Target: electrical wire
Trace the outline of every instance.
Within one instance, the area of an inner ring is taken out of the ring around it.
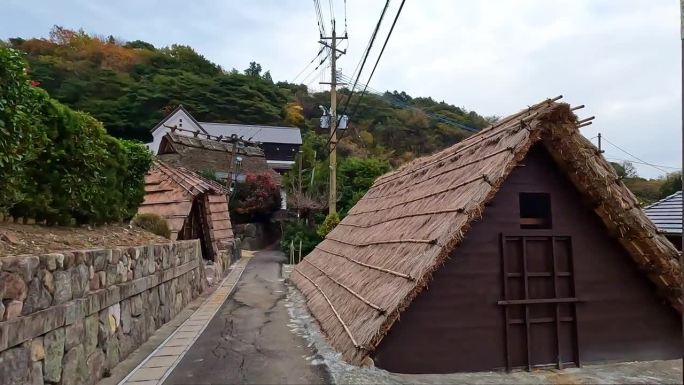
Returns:
[[[674,170],[680,170],[681,168],[682,167],[678,167],[659,165],[653,165],[649,163],[645,163],[637,161],[625,159],[623,159],[615,157],[606,157],[604,158],[608,160],[615,161],[626,162],[639,164],[644,165],[655,166],[663,168],[666,168]],[[669,173],[671,172],[666,172]]]
[[[344,0],[344,26],[345,36],[347,36],[347,0]]]
[[[345,103],[342,114],[336,114],[336,116],[342,116],[345,114],[352,96],[354,92],[353,91],[356,87],[374,42],[387,10],[389,6],[390,0],[386,0],[386,2],[378,21],[375,27],[361,61],[360,62],[360,67],[357,64],[357,68],[360,68],[349,94]],[[330,143],[332,138],[336,133],[338,128],[335,124],[335,128],[331,134],[326,144],[326,148]]]
[[[292,83],[295,83],[296,81],[311,65],[321,54],[324,51],[325,47],[321,47],[317,54],[301,71],[296,75],[292,81]]]
[[[405,0],[402,0],[387,36],[384,42],[381,50],[377,58],[374,66],[363,90],[361,94],[357,100],[357,102],[352,111],[349,115],[349,120],[351,120],[355,114],[366,91],[368,83],[370,82],[376,70],[380,60],[384,52],[388,42],[392,34],[398,19],[402,11],[403,7],[405,3]],[[332,138],[335,134],[338,127],[336,124],[335,128],[331,134],[328,143],[332,140]],[[346,110],[349,103],[347,103],[343,112],[343,116],[346,112]],[[340,139],[341,140],[344,136],[344,132]],[[347,101],[351,100],[351,94],[350,97]],[[359,75],[360,78],[360,72]]]
[[[659,166],[655,165],[640,158],[620,147],[609,140],[604,136],[602,136],[602,140],[611,145],[620,151],[628,155],[637,161],[639,161],[634,163],[637,163],[647,165],[667,174],[668,172]]]

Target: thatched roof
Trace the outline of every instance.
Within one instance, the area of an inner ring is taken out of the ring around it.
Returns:
[[[443,264],[450,253],[466,235],[470,225],[481,217],[486,203],[492,200],[508,176],[534,144],[541,143],[580,193],[590,202],[610,233],[616,237],[632,258],[680,311],[682,304],[679,294],[680,271],[677,250],[661,235],[639,207],[637,200],[619,179],[612,167],[592,144],[579,133],[576,117],[567,104],[556,103],[557,99],[542,102],[506,118],[451,147],[435,154],[414,160],[397,170],[381,176],[336,228],[296,268],[290,278],[306,297],[308,306],[332,345],[351,363],[360,365],[377,346],[400,314],[429,282],[433,273]]]
[[[172,165],[185,167],[200,172],[209,170],[225,174],[230,174],[233,157],[232,150],[234,146],[230,143],[196,137],[192,137],[168,132],[162,139],[159,147],[158,158]],[[258,147],[237,145],[237,156],[242,158],[240,169],[240,174],[251,173],[270,172],[263,150]]]
[[[161,161],[155,161],[152,168],[145,177],[145,194],[144,201],[137,212],[142,213],[151,213],[156,214],[166,219],[171,231],[171,239],[177,239],[178,235],[189,216],[193,205],[200,200],[209,230],[208,236],[212,247],[215,251],[228,249],[234,238],[229,213],[227,198],[228,190],[216,182],[207,179],[190,170],[180,167],[173,167]]]

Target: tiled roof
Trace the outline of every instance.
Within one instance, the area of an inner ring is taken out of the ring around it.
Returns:
[[[660,231],[667,234],[682,234],[682,192],[679,191],[645,208],[646,215],[650,218]]]
[[[238,136],[242,136],[245,140],[249,140],[257,142],[268,143],[302,144],[300,128],[292,127],[269,126],[255,125],[233,124],[199,122],[201,126],[209,135],[229,137],[234,134]]]

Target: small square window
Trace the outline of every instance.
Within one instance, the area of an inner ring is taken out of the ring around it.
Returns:
[[[550,194],[546,193],[520,193],[519,196],[520,220],[520,225],[521,229],[550,229],[552,225]]]

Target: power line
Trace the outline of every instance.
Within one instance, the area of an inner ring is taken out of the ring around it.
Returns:
[[[347,34],[347,2],[348,1],[344,0],[344,23],[345,37]]]
[[[313,0],[317,19],[317,23],[319,28],[320,37],[326,35],[325,23],[324,23],[321,9],[320,4],[320,0]]]
[[[654,166],[671,169],[676,170],[680,170],[681,168],[682,167],[678,167],[659,165],[653,165],[649,163],[645,163],[637,161],[625,159],[623,159],[615,157],[605,157],[607,160],[625,162],[634,163],[644,165]]]
[[[368,83],[370,82],[376,70],[380,60],[384,52],[390,38],[392,34],[398,19],[405,3],[405,0],[402,0],[387,36],[384,42],[381,50],[377,58],[374,66],[364,88],[357,101],[357,102],[349,116],[349,120],[351,120],[355,114],[366,91]],[[343,112],[343,115],[346,111],[347,103]],[[350,94],[350,98],[348,101],[352,98]],[[342,136],[344,138],[344,132]],[[360,78],[360,72],[359,75]],[[334,128],[337,129],[337,127]]]
[[[667,174],[669,172],[658,166],[644,160],[627,151],[614,143],[607,139],[603,136],[603,140],[619,150],[624,153],[635,159],[642,164],[650,166],[658,170]]]
[[[335,19],[334,15],[334,11],[333,0],[328,0],[329,3],[330,13],[331,22],[334,26]]]
[[[325,47],[321,47],[317,54],[301,71],[296,75],[292,81],[293,83],[296,82],[297,78],[303,74],[305,70],[309,68],[309,67],[321,54],[324,51]]]
[[[352,96],[360,78],[367,59],[371,50],[373,44],[383,20],[386,12],[389,6],[390,0],[387,0],[384,6],[378,21],[370,38],[367,47],[361,60],[357,66],[359,70],[355,80],[353,84],[341,114],[336,114],[336,116],[343,116],[346,112]],[[336,134],[338,126],[336,125],[327,142],[326,147],[329,145],[333,137]]]

